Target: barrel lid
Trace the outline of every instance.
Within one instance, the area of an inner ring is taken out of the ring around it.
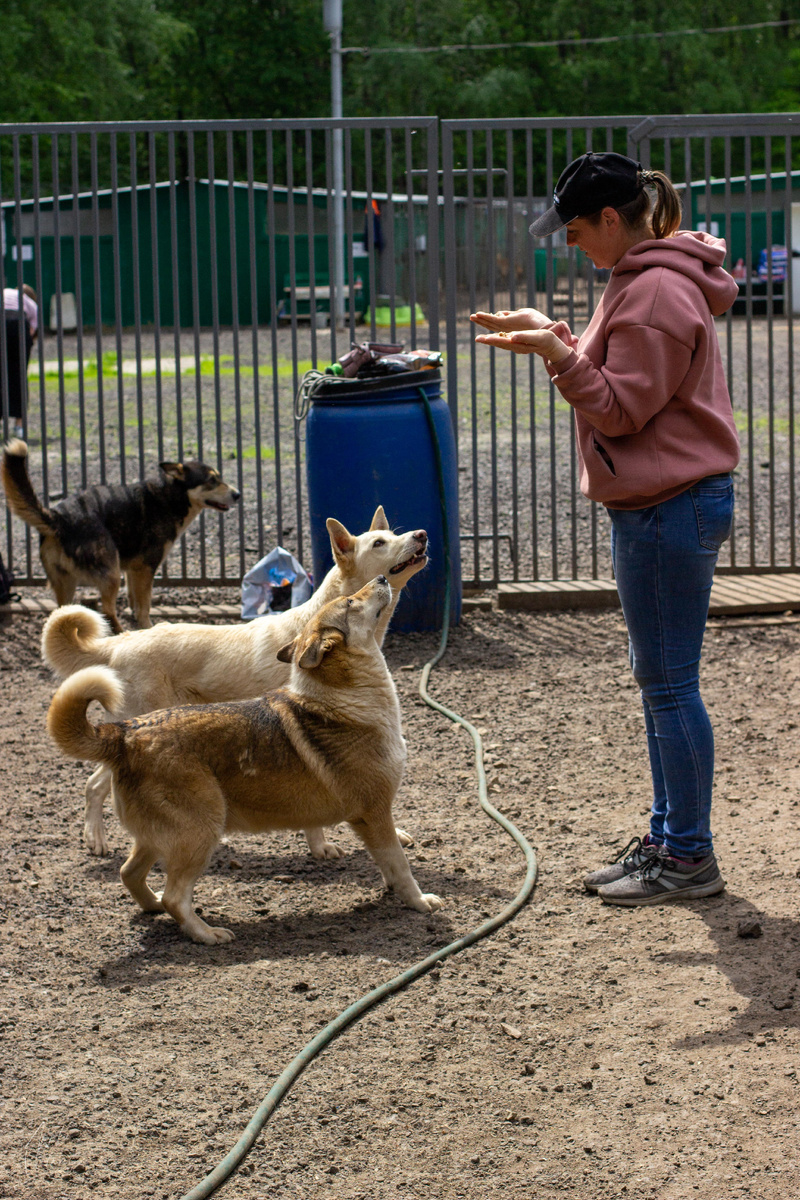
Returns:
[[[364,400],[378,394],[379,398],[390,400],[394,392],[406,392],[424,385],[441,384],[441,373],[439,367],[418,371],[407,371],[368,378],[344,379],[331,375],[331,382],[318,383],[310,398],[312,404],[321,401],[326,404],[338,401],[358,399]]]

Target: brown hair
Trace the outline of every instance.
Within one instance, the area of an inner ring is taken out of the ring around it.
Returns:
[[[655,239],[669,238],[679,229],[682,217],[682,209],[680,197],[668,176],[659,170],[644,169],[639,172],[640,192],[633,200],[616,207],[625,225],[632,231],[638,231],[645,225],[649,226]],[[602,210],[585,217],[590,223],[597,224],[601,217]],[[655,188],[656,194],[654,201],[647,188]]]

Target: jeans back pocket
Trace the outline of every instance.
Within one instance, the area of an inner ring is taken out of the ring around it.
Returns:
[[[734,507],[734,494],[732,478],[729,474],[712,476],[698,482],[690,491],[696,514],[700,544],[706,549],[718,551],[722,545],[730,536],[732,528]]]

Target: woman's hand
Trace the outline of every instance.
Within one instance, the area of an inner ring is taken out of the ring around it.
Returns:
[[[475,341],[520,354],[535,353],[555,364],[565,359],[573,351],[552,330],[530,330],[521,332],[507,333],[502,332],[478,335]]]
[[[492,332],[510,332],[532,330],[536,330],[552,324],[551,320],[544,314],[533,308],[523,308],[516,310],[502,310],[494,313],[478,312],[471,314],[470,320]]]

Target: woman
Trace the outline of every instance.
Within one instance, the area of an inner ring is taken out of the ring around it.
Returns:
[[[605,292],[585,332],[577,339],[564,322],[554,323],[534,309],[472,315],[472,321],[490,331],[475,340],[514,352],[540,354],[556,386],[575,411],[581,491],[606,506],[610,517],[612,563],[629,636],[631,665],[641,689],[653,785],[653,800],[649,834],[631,841],[613,865],[587,874],[583,884],[609,903],[633,906],[716,894],[725,887],[714,853],[710,823],[714,757],[713,731],[699,692],[699,664],[718,549],[730,534],[733,515],[732,472],[739,460],[739,446],[714,323],[737,298],[737,284],[723,268],[725,242],[704,233],[680,231],[681,201],[667,177],[616,153],[587,153],[569,165],[559,179],[552,207],[529,227],[532,234],[545,237],[566,225],[568,245],[578,246],[598,267],[612,269]]]

